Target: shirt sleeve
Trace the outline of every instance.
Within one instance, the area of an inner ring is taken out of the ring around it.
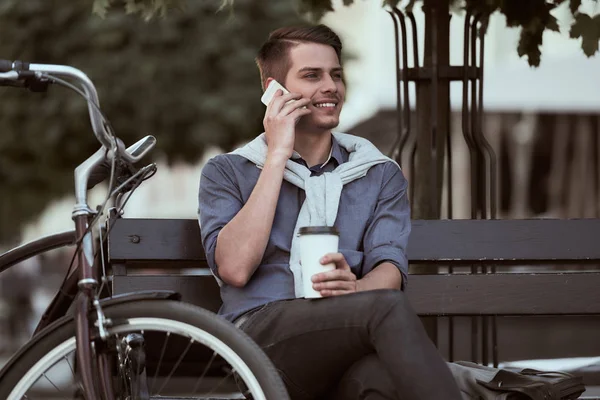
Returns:
[[[365,257],[363,263],[363,276],[383,262],[390,262],[398,268],[402,275],[402,290],[407,282],[408,268],[408,260],[406,254],[406,250],[411,229],[410,208],[407,192],[408,183],[399,167],[395,163],[389,162],[384,167],[384,171],[381,189],[371,222],[366,230],[363,240],[363,245]]]
[[[233,169],[224,156],[217,156],[209,161],[202,170],[199,188],[199,205],[198,212],[202,243],[206,256],[208,264],[215,276],[219,279],[215,257],[217,237],[220,231],[243,207],[243,203],[240,189],[236,181]]]

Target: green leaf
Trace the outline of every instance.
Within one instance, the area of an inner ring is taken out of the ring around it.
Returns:
[[[589,31],[591,27],[591,23],[592,19],[588,14],[579,13],[575,16],[575,20],[570,30],[570,38],[578,38],[583,36]]]
[[[586,55],[586,56],[590,57],[592,56],[598,51],[599,47],[599,42],[597,38],[596,40],[590,39],[585,39],[585,37],[582,41],[582,49]]]
[[[234,3],[234,0],[222,0],[221,5],[218,10],[219,12],[224,10],[226,8],[232,8]]]
[[[597,52],[599,48],[600,36],[600,13],[593,18],[591,22],[591,26],[590,30],[583,35],[582,44],[582,48],[585,54],[589,57],[593,56]]]
[[[72,65],[84,71],[96,85],[103,110],[119,137],[128,145],[149,133],[157,137],[157,149],[150,155],[154,160],[165,157],[169,162],[199,162],[205,148],[217,146],[224,151],[230,151],[238,144],[254,137],[263,130],[264,107],[259,100],[261,93],[259,76],[254,60],[257,51],[271,31],[282,26],[298,24],[302,22],[291,0],[235,0],[235,20],[226,13],[217,13],[221,0],[187,0],[187,12],[169,12],[165,18],[154,18],[147,22],[142,21],[143,11],[159,15],[167,4],[170,10],[177,3],[173,1],[157,3],[138,0],[144,7],[132,15],[125,15],[125,0],[109,1],[105,20],[91,14],[94,0],[0,0],[0,25],[4,34],[12,39],[0,41],[0,53],[27,61]],[[19,237],[21,225],[33,221],[49,203],[73,193],[73,169],[99,147],[91,129],[85,101],[72,92],[56,86],[43,95],[13,88],[0,88],[3,99],[0,103],[0,193],[9,195],[0,197],[0,245]]]
[[[518,55],[521,57],[527,55],[529,65],[536,67],[539,66],[541,55],[540,46],[542,46],[544,26],[539,19],[536,18],[527,25],[523,27],[517,49]]]
[[[139,3],[135,0],[125,0],[125,10],[127,14],[134,14],[143,11],[145,6],[141,2]]]
[[[382,6],[384,7],[388,6],[393,8],[397,6],[400,1],[401,0],[384,0]],[[408,3],[410,4],[406,7],[411,6],[412,8],[412,4]],[[414,1],[412,0],[411,1],[414,5]]]
[[[140,14],[144,20],[149,21],[156,16],[164,17],[170,8],[183,8],[183,0],[121,0],[125,5],[125,10],[127,14]],[[233,0],[223,0],[223,8],[228,2],[233,3]]]
[[[582,38],[582,49],[586,56],[590,57],[598,51],[600,38],[600,15],[597,15],[593,18],[586,14],[578,12],[575,16],[575,21],[571,27],[570,34],[570,38]]]
[[[105,18],[109,7],[110,5],[110,0],[94,0],[92,9],[92,13],[99,16],[101,18]]]
[[[581,4],[581,0],[570,0],[569,7],[572,14],[575,15],[575,14],[578,10]]]
[[[334,10],[332,4],[332,0],[298,0],[299,4],[299,9],[300,13],[309,16],[310,19],[314,21],[319,21],[326,13]]]
[[[546,28],[552,31],[556,32],[560,32],[559,26],[558,25],[557,20],[554,16],[550,15],[549,16],[548,20],[546,23]]]

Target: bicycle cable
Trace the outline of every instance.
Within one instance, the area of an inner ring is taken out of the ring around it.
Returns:
[[[117,210],[117,212],[121,212],[134,192],[142,182],[152,177],[156,172],[156,165],[152,164],[143,168],[113,189],[118,155],[117,138],[111,123],[101,110],[98,104],[79,88],[67,81],[47,73],[42,73],[40,76],[50,81],[71,89],[82,97],[93,106],[102,118],[103,125],[113,140],[113,156],[111,162],[111,167],[108,188],[108,193],[102,204],[97,209],[97,213],[87,227],[83,234],[75,241],[76,247],[61,285],[61,289],[72,272],[76,257],[80,250],[84,237],[91,232],[93,228],[102,216],[110,198],[136,179],[138,179],[130,190],[126,198]],[[112,224],[106,234],[106,238],[101,240],[99,247],[94,254],[94,260],[104,244],[112,228]],[[103,278],[98,295],[103,288],[106,275],[105,269],[103,272]],[[147,176],[145,176],[147,172],[151,173]],[[104,269],[104,260],[102,260],[103,267]],[[63,296],[68,294],[63,292]]]
[[[90,223],[89,223],[81,237],[76,239],[76,247],[61,286],[62,287],[72,272],[75,259],[80,250],[83,239],[87,234],[91,232],[94,226],[103,214],[107,204],[111,197],[112,189],[114,182],[117,158],[118,156],[116,136],[108,118],[103,113],[98,104],[79,88],[67,81],[47,73],[42,73],[40,76],[74,91],[86,100],[88,104],[92,104],[102,118],[103,125],[113,140],[113,154],[111,162],[111,168],[108,189],[108,195],[102,203],[97,209],[97,213]],[[132,177],[124,182],[129,182]],[[97,250],[94,257],[94,259],[97,254]],[[124,185],[122,183],[119,188]],[[138,183],[141,183],[145,178]]]
[[[110,197],[114,196],[116,194],[139,174],[140,176],[132,188],[128,191],[127,196],[119,206],[115,208],[118,215],[122,211],[136,189],[146,180],[151,178],[156,172],[156,164],[149,164],[149,165],[141,169],[135,175],[131,177],[111,192]],[[102,282],[97,294],[98,295],[101,293],[105,283],[106,273],[103,251],[104,241],[107,240],[110,232],[115,224],[111,224],[106,232],[104,240],[101,233],[102,227],[99,227],[100,244],[94,255],[94,260],[100,250],[101,254],[101,261],[103,273]],[[109,288],[109,290],[109,296],[113,296]],[[143,175],[149,172],[148,177]]]

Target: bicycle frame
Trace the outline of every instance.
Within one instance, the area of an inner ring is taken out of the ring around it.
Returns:
[[[126,149],[122,142],[107,131],[108,123],[101,113],[96,88],[86,74],[76,68],[60,65],[30,64],[17,61],[0,60],[0,80],[7,82],[25,81],[37,87],[47,87],[48,82],[60,83],[77,91],[86,98],[92,129],[101,146],[96,152],[75,169],[75,194],[76,202],[72,214],[72,218],[75,224],[76,261],[76,272],[65,280],[60,292],[48,308],[36,330],[37,332],[54,320],[63,316],[70,303],[71,296],[77,294],[75,301],[76,355],[84,395],[87,400],[99,399],[98,390],[102,399],[113,400],[113,392],[108,354],[100,349],[105,347],[103,342],[108,336],[107,327],[110,322],[105,317],[96,294],[98,282],[94,268],[94,250],[93,235],[90,227],[97,213],[87,205],[87,190],[91,172],[106,160],[115,162],[117,157],[129,165],[133,165],[148,153],[157,141],[153,136],[147,136]],[[73,243],[73,232],[57,236],[53,236],[20,247],[0,256],[0,272],[21,261],[32,256],[51,249]],[[96,311],[95,325],[91,324],[87,314],[91,311]],[[93,374],[94,369],[99,372],[100,380],[98,389]],[[77,81],[81,89],[64,80]],[[92,343],[92,337],[101,339]],[[96,352],[91,351],[94,343]]]
[[[94,268],[94,254],[92,232],[87,229],[96,213],[87,206],[87,193],[85,189],[90,172],[96,166],[104,160],[104,150],[100,149],[75,170],[76,194],[77,202],[73,211],[73,219],[75,223],[75,232],[71,231],[49,236],[18,247],[0,255],[0,272],[5,270],[31,257],[53,249],[81,242],[77,248],[75,272],[66,280],[60,290],[59,295],[49,306],[36,329],[36,333],[55,320],[63,316],[69,305],[61,295],[68,297],[77,293],[75,318],[76,324],[76,348],[77,360],[80,370],[81,381],[85,394],[86,399],[93,400],[98,399],[93,376],[93,365],[96,364],[102,380],[101,388],[103,397],[107,399],[112,399],[112,385],[108,360],[105,354],[93,358],[90,346],[94,328],[90,323],[88,317],[89,310],[95,308],[101,314],[100,306],[95,304],[95,291],[98,285]],[[104,326],[96,327],[102,332]]]
[[[0,273],[30,258],[54,249],[75,245],[77,237],[75,231],[69,231],[44,237],[39,239],[22,245],[0,255]],[[40,320],[34,332],[34,335],[59,318],[65,315],[72,302],[72,298],[77,294],[77,285],[78,271],[77,271],[65,279],[58,293],[47,308]]]
[[[102,382],[100,386],[103,398],[112,400],[113,389],[110,378],[109,364],[105,356],[93,357],[91,346],[91,338],[94,333],[88,317],[88,312],[95,308],[98,314],[97,327],[101,338],[105,338],[106,334],[103,315],[95,295],[95,291],[98,286],[94,271],[94,253],[92,232],[88,227],[96,213],[87,206],[87,183],[92,170],[104,160],[106,151],[103,146],[95,153],[75,169],[75,186],[76,202],[72,215],[75,225],[76,236],[81,243],[77,250],[76,259],[78,275],[78,294],[75,301],[76,343],[76,356],[80,370],[81,383],[87,400],[94,400],[98,398],[94,383],[93,366],[97,366]]]
[[[76,354],[83,391],[86,399],[95,400],[99,398],[96,388],[93,374],[94,364],[100,373],[102,398],[112,400],[113,391],[107,355],[95,357],[92,351],[91,337],[96,336],[88,318],[88,312],[95,308],[99,317],[97,328],[102,338],[106,338],[105,322],[99,303],[95,297],[95,291],[98,285],[93,269],[94,261],[94,250],[92,234],[89,225],[96,214],[87,204],[87,184],[92,170],[105,160],[108,151],[112,151],[111,157],[117,152],[123,155],[127,161],[135,161],[133,157],[121,149],[115,139],[109,135],[105,129],[103,117],[100,113],[97,92],[91,80],[81,71],[71,67],[58,65],[30,64],[27,68],[20,69],[25,64],[14,62],[12,67],[17,71],[3,75],[17,80],[23,69],[41,79],[45,74],[77,81],[81,86],[88,101],[88,109],[93,130],[102,147],[75,169],[75,192],[76,202],[72,214],[75,225],[75,236],[77,240],[76,269],[78,275],[75,317],[76,325]],[[1,269],[5,269],[26,257],[28,252],[37,253],[53,248],[54,244],[64,244],[64,237],[49,239],[49,243],[38,242],[20,250],[16,249],[3,257],[7,264]]]

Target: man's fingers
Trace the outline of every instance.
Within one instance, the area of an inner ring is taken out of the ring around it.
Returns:
[[[297,121],[302,117],[306,115],[311,114],[312,112],[310,109],[306,108],[298,108],[288,115],[292,117]]]
[[[353,291],[343,290],[321,290],[320,293],[322,297],[328,297],[344,295],[353,293]]]
[[[334,270],[316,274],[312,277],[313,287],[316,290],[320,292],[323,297],[335,296],[357,292],[357,277],[351,270],[342,253],[329,253],[322,257],[320,261],[323,265],[331,263],[335,263],[336,269]]]
[[[337,270],[328,271],[313,275],[312,282],[317,283],[317,282],[334,281],[356,281],[356,276],[349,270],[335,269]]]
[[[284,107],[288,101],[293,100],[299,100],[303,96],[299,93],[294,93],[282,94],[283,92],[279,89],[274,95],[270,103],[267,107],[267,114],[274,116],[278,114]]]
[[[325,281],[327,282],[315,283],[313,285],[313,289],[318,291],[327,290],[333,290],[356,291],[356,281]]]
[[[286,115],[293,114],[295,111],[300,110],[305,110],[309,109],[307,107],[305,108],[311,101],[311,99],[305,98],[301,98],[285,104],[281,110],[281,114]]]
[[[350,267],[342,253],[329,253],[327,254],[321,258],[320,262],[324,265],[324,264],[335,263],[337,269],[348,270],[349,272],[350,268]]]

